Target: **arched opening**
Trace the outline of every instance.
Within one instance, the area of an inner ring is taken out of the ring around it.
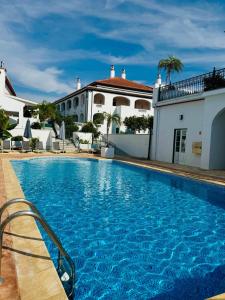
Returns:
[[[23,108],[23,117],[30,118],[32,117],[32,107],[28,105],[25,105]]]
[[[65,111],[65,103],[62,103],[61,106],[61,111]]]
[[[97,93],[96,95],[95,93],[94,100],[94,104],[103,105],[105,104],[105,98],[103,94]]]
[[[83,107],[85,100],[85,95],[83,93],[81,96],[81,104]]]
[[[74,122],[78,122],[78,115],[76,113],[74,116]]]
[[[212,169],[225,169],[225,109],[222,110],[222,111],[217,114],[212,123],[211,132],[210,155],[209,164],[209,168]]]
[[[79,104],[79,98],[77,97],[75,97],[73,101],[73,105],[75,109]]]
[[[135,109],[139,109],[150,110],[151,106],[150,102],[146,100],[139,99],[135,101]]]
[[[99,125],[104,123],[104,117],[103,113],[95,113],[93,116],[93,120],[94,124]]]
[[[68,100],[67,103],[67,110],[70,110],[71,108],[71,100]]]
[[[84,121],[84,114],[82,112],[80,115],[80,122],[83,123]]]
[[[122,106],[120,105],[126,106],[130,106],[130,101],[129,99],[125,97],[117,96],[118,97],[114,97],[113,100],[113,106]]]

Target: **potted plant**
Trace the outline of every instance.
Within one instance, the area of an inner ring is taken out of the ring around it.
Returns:
[[[117,114],[112,114],[104,112],[104,117],[106,121],[107,130],[106,137],[106,146],[101,148],[101,157],[108,158],[114,158],[114,147],[110,146],[109,139],[109,130],[112,123],[114,123],[119,126],[120,126],[121,122],[120,120],[120,116]]]
[[[90,142],[89,144],[88,140],[85,140],[79,139],[79,149],[82,150],[87,150],[88,151],[90,147]]]
[[[32,152],[37,149],[38,144],[39,140],[39,138],[31,138],[30,141],[30,145]]]
[[[203,79],[204,83],[204,91],[208,91],[217,89],[221,88],[225,88],[225,79],[220,73],[216,72],[216,70],[214,67],[212,74],[211,72],[210,76],[207,76]]]

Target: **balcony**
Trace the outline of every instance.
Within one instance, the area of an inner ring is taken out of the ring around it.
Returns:
[[[128,106],[124,106],[123,105],[119,106],[116,106],[114,112],[114,113],[118,114],[121,118],[122,119],[126,118],[124,117],[137,116],[141,116],[145,115],[145,116],[149,115],[150,111],[151,110],[141,109],[136,109]]]
[[[184,80],[169,84],[170,85],[163,86],[159,88],[158,102],[163,101],[180,97],[188,96],[189,95],[198,94],[203,92],[217,89],[221,88],[225,88],[225,68],[217,70],[215,69],[211,72],[207,73],[194,77]]]

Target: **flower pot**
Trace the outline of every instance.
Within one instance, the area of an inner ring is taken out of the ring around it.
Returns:
[[[113,159],[111,158],[114,158],[114,148],[112,147],[102,147],[101,150],[101,157]]]
[[[79,144],[80,150],[87,151],[91,150],[90,149],[90,144]]]

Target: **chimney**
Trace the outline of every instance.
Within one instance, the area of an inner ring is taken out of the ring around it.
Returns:
[[[3,61],[1,61],[0,64],[0,91],[1,95],[3,93],[5,93],[5,89],[6,75],[6,69],[5,69]]]
[[[110,78],[114,78],[115,76],[115,70],[114,65],[111,65],[110,74]]]
[[[76,82],[76,90],[82,89],[81,88],[81,82],[79,77],[77,77]]]
[[[157,89],[160,85],[161,87],[162,82],[161,78],[161,74],[158,74],[157,79],[155,83],[155,86]]]
[[[122,69],[121,78],[126,79],[126,72],[125,68]]]

